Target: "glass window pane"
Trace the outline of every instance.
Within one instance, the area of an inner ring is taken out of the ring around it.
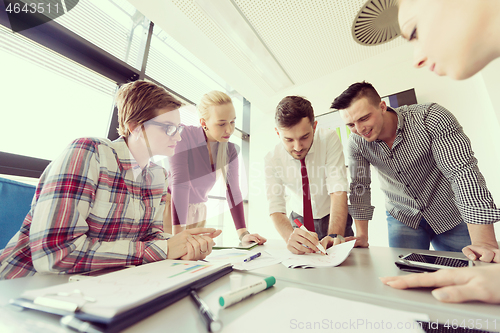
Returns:
[[[241,129],[242,129],[243,119],[243,97],[238,93],[232,93],[234,94],[230,94],[233,104],[235,108],[236,118],[236,123],[235,121],[236,128]]]
[[[199,102],[203,94],[213,90],[227,91],[225,82],[220,78],[205,65],[157,26],[155,24],[146,70],[147,75],[167,86],[174,91],[195,103]]]
[[[67,28],[88,41],[137,69],[141,69],[145,44],[150,22],[127,1],[119,0],[80,0],[72,10],[56,19],[55,21]]]
[[[19,35],[0,25],[0,56],[4,64],[3,71],[4,79],[0,81],[2,120],[3,125],[0,134],[0,151],[51,160],[58,156],[67,145],[75,138],[89,136],[106,137],[109,120],[111,114],[116,87],[115,83]]]
[[[180,109],[181,122],[185,125],[198,126],[200,126],[199,117],[197,109],[195,105],[190,104]]]

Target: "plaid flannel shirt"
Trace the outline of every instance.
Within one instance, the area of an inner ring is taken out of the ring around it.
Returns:
[[[165,259],[167,254],[167,240],[170,235],[163,233],[163,214],[166,196],[166,170],[152,163],[142,170],[132,156],[123,138],[112,141],[106,139],[84,138],[78,139],[71,143],[62,155],[50,164],[41,176],[30,210],[20,229],[7,245],[0,256],[0,279],[7,279],[28,276],[38,273],[73,273],[93,270],[102,268],[141,264]]]

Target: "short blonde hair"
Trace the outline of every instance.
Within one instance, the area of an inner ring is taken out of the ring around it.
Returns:
[[[158,116],[157,111],[164,108],[170,108],[173,110],[177,109],[184,104],[174,97],[165,89],[151,82],[143,81],[135,81],[122,85],[116,94],[116,105],[118,109],[118,119],[119,125],[118,132],[121,136],[128,137],[130,132],[126,124],[135,123],[140,125]]]
[[[232,104],[231,98],[226,93],[219,91],[213,91],[210,92],[203,95],[200,102],[197,106],[200,117],[206,120],[210,118],[210,113],[209,108],[212,106],[222,105],[230,103]]]

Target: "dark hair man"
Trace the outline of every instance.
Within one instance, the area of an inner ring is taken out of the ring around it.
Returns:
[[[483,177],[478,168],[470,142],[456,118],[446,109],[435,103],[404,106],[394,109],[387,106],[370,83],[360,82],[352,85],[333,101],[332,108],[339,110],[342,118],[352,132],[348,142],[347,157],[351,178],[349,211],[355,221],[357,233],[357,246],[365,246],[368,239],[368,222],[372,217],[374,208],[370,202],[370,164],[377,169],[382,183],[381,187],[386,196],[386,210],[389,232],[389,246],[394,247],[428,249],[431,242],[435,250],[446,251],[462,251],[470,255],[471,250],[480,256],[482,261],[491,261],[498,246],[492,224],[500,219],[500,212],[496,207]]]
[[[279,233],[287,243],[287,247],[292,253],[300,254],[316,252],[319,239],[325,248],[343,242],[343,236],[353,235],[351,226],[352,222],[347,213],[347,181],[342,146],[337,135],[333,130],[317,128],[312,105],[307,99],[297,96],[287,96],[281,100],[276,109],[276,132],[281,141],[265,156],[266,186],[270,217]],[[294,219],[299,219],[309,230],[317,233],[312,235],[296,227]],[[291,215],[287,218],[285,191],[290,197]],[[308,201],[309,208],[305,205]]]

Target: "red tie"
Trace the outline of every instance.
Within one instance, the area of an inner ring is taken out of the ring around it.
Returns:
[[[310,196],[310,190],[308,177],[305,162],[305,158],[300,160],[301,164],[302,185],[303,195],[303,213],[304,225],[306,229],[310,231],[315,232],[314,222],[311,203]]]

